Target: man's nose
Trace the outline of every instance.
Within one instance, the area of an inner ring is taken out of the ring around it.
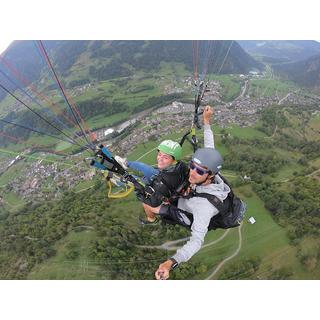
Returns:
[[[193,177],[195,176],[195,170],[190,169],[190,171],[189,175]]]

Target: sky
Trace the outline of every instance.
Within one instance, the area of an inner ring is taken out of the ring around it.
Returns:
[[[64,1],[63,7],[58,5],[50,6],[50,10],[40,7],[38,1],[34,0],[23,1],[11,0],[2,2],[0,24],[1,38],[21,40],[40,39],[44,40],[49,39],[99,39],[104,40],[127,39],[181,39],[244,40],[248,39],[257,40],[278,40],[319,39],[319,11],[316,5],[317,0],[291,0],[290,7],[286,1],[270,0],[244,0],[240,1],[232,0],[217,1],[207,0],[201,1],[201,7],[195,0],[174,1],[170,0],[152,1],[153,5],[147,0],[137,0],[133,1],[125,0],[113,1],[103,5],[101,0],[90,0],[90,6],[81,4],[84,0],[74,0]],[[0,53],[11,40],[0,40]],[[37,7],[36,11],[31,8]]]
[[[4,40],[0,39],[0,54],[2,54],[7,48],[13,40]]]

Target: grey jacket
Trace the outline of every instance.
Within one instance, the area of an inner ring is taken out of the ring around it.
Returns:
[[[176,254],[172,256],[178,263],[187,261],[198,251],[199,251],[204,241],[205,236],[208,230],[208,226],[212,217],[218,213],[218,211],[207,199],[198,197],[193,197],[189,199],[180,198],[178,202],[178,208],[193,214],[193,222],[191,226],[191,236],[188,242],[181,248],[177,250]],[[207,193],[212,194],[219,198],[222,201],[226,199],[230,190],[229,186],[225,184],[219,176],[215,176],[215,182],[205,186],[195,186],[194,189],[199,193]],[[214,137],[210,125],[204,125],[204,146],[210,148],[214,148]],[[187,224],[191,224],[189,219],[183,213],[182,215],[184,220]]]

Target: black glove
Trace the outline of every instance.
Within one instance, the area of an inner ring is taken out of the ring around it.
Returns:
[[[152,187],[147,185],[145,188],[145,196],[146,198],[150,198],[154,193],[155,191]]]
[[[139,201],[143,201],[144,197],[145,199],[145,194],[143,190],[139,189],[135,189],[135,193],[137,198]]]
[[[135,191],[137,199],[143,202],[147,199],[148,199],[154,194],[155,190],[150,186],[147,186],[143,189],[135,189]]]

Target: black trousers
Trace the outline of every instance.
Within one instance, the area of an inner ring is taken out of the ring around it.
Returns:
[[[180,209],[174,205],[169,204],[171,205],[162,204],[160,208],[159,215],[161,219],[165,222],[169,224],[178,224],[190,229],[193,221],[193,217],[191,213],[185,211]],[[184,216],[188,217],[189,222],[190,223],[186,222]]]

